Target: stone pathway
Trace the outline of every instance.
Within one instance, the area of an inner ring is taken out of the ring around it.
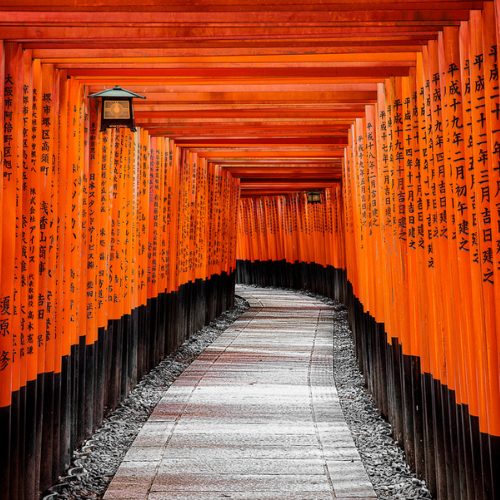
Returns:
[[[251,307],[192,363],[168,390],[137,437],[105,494],[105,500],[210,500],[223,499],[246,500],[281,500],[372,499],[376,497],[342,414],[332,375],[332,308],[314,299],[294,292],[237,286],[237,293],[248,301]]]

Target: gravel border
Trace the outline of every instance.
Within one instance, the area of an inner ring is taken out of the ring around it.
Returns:
[[[59,482],[42,495],[42,500],[62,500],[101,499],[133,441],[165,392],[175,380],[194,360],[201,353],[214,341],[250,307],[244,298],[235,296],[235,307],[227,311],[209,325],[197,332],[177,350],[144,376],[127,398],[120,404],[116,410],[106,415],[102,426],[74,453],[71,465]]]
[[[126,400],[106,418],[101,428],[78,450],[74,452],[72,465],[58,484],[50,488],[42,500],[61,500],[102,499],[107,487],[136,436],[165,391],[195,358],[242,314],[249,308],[248,303],[236,295],[235,307],[195,334],[175,352],[145,376]],[[359,371],[348,321],[348,312],[343,304],[310,292],[273,287],[266,287],[278,290],[287,290],[313,297],[333,307],[334,375],[338,394],[346,421],[378,498],[384,500],[427,500],[432,498],[424,482],[416,477],[405,461],[404,453],[391,438],[391,426],[379,414],[372,398],[366,389],[363,377]],[[253,288],[260,288],[253,285],[244,285]]]

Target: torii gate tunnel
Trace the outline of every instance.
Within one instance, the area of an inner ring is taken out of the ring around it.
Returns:
[[[304,288],[341,300],[348,306],[359,362],[373,396],[412,465],[438,499],[500,499],[500,97],[498,71],[499,3],[491,1],[271,0],[1,0],[0,5],[0,119],[0,195],[0,499],[35,499],[65,470],[73,450],[101,424],[105,408],[115,408],[145,373],[198,329],[234,304],[234,282]],[[99,132],[100,106],[89,95],[117,85],[147,98],[134,101],[137,131],[117,127]],[[320,190],[322,203],[307,204],[307,191]]]

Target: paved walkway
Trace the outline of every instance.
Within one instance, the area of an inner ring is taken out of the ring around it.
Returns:
[[[316,299],[290,292],[238,286],[236,292],[250,302],[251,308],[198,357],[167,391],[136,439],[105,495],[105,500],[205,500],[226,499],[249,500],[284,500],[369,499],[376,498],[341,411],[332,375],[332,309]]]

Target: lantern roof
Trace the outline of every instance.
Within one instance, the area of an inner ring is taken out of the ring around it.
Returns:
[[[102,91],[88,96],[90,98],[96,98],[100,97],[111,98],[137,98],[146,99],[146,97],[127,90],[123,89],[117,85],[111,89],[106,89]]]

